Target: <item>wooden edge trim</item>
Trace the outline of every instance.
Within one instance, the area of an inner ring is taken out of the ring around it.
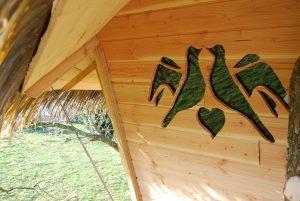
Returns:
[[[147,2],[143,4],[143,2],[138,5],[132,7],[130,4],[130,3],[121,10],[116,16],[121,16],[128,15],[137,14],[145,12],[151,12],[159,10],[167,9],[171,9],[179,7],[190,6],[197,4],[204,3],[209,3],[217,1],[215,0],[175,0],[171,1],[165,1],[154,3],[147,3]],[[225,1],[229,1],[227,0],[223,0],[220,2]]]
[[[96,66],[95,62],[93,62],[89,65],[77,75],[75,77],[62,87],[62,90],[67,91],[71,90],[72,88],[82,80],[96,68]]]
[[[99,44],[98,38],[94,37],[75,52],[51,70],[31,86],[27,89],[25,89],[24,93],[29,96],[32,97],[37,97],[52,84],[56,81],[73,67],[82,61],[86,56],[90,55]]]
[[[133,165],[127,141],[126,139],[125,130],[122,123],[114,92],[105,56],[102,47],[98,46],[94,51],[94,55],[96,63],[96,69],[103,92],[108,110],[112,121],[117,141],[121,158],[124,165],[128,183],[131,193],[131,197],[133,201],[141,201],[142,199],[135,171]]]

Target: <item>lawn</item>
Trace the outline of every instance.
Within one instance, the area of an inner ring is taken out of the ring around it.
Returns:
[[[62,133],[57,130],[51,130],[52,134],[48,134],[49,130],[45,131],[39,128],[37,132],[25,132],[16,134],[11,145],[6,141],[2,141],[0,145],[0,188],[7,190],[13,188],[17,188],[9,192],[0,192],[0,201],[7,201],[58,200],[73,201],[77,200],[106,201],[110,200],[103,187],[84,151],[74,134],[66,132]],[[119,153],[112,148],[98,141],[90,141],[87,139],[83,139],[84,143],[96,164],[115,200],[124,201],[130,200],[130,196],[124,170],[120,158]]]

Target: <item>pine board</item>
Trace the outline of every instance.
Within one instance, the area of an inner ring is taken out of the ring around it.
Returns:
[[[138,179],[144,179],[152,182],[158,185],[164,184],[168,185],[169,184],[176,186],[181,190],[180,186],[188,186],[192,192],[197,193],[197,189],[201,186],[204,188],[208,186],[215,190],[214,187],[222,189],[226,192],[234,192],[253,197],[257,197],[258,200],[272,200],[270,199],[280,200],[280,190],[283,186],[284,178],[284,171],[270,168],[260,168],[256,166],[237,163],[225,160],[215,160],[211,158],[188,154],[163,148],[159,148],[143,144],[130,143],[130,147]],[[192,188],[196,186],[198,186],[198,188]]]
[[[260,29],[242,30],[223,32],[209,33],[201,31],[200,33],[182,35],[175,33],[169,36],[156,36],[148,38],[127,39],[114,41],[103,42],[103,45],[108,62],[144,61],[159,61],[162,56],[166,56],[178,61],[186,61],[186,51],[189,46],[193,46],[197,48],[202,48],[202,51],[200,55],[200,61],[212,61],[212,55],[205,49],[210,48],[218,44],[224,45],[227,60],[236,60],[240,59],[245,55],[249,53],[259,54],[262,59],[274,59],[287,58],[292,59],[294,63],[300,54],[300,41],[299,37],[300,33],[300,26],[295,27],[285,27]],[[103,40],[100,34],[99,39]],[[275,68],[280,68],[280,66],[275,66]],[[293,66],[288,67],[292,68]]]
[[[122,15],[126,15],[144,12],[151,12],[153,11],[165,9],[179,7],[187,6],[191,6],[196,4],[209,2],[213,2],[216,0],[183,0],[185,1],[179,0],[142,0],[144,1],[136,0],[131,0],[118,14],[118,16]],[[221,3],[221,0],[217,1]]]
[[[113,83],[115,93],[119,103],[124,103],[128,104],[137,105],[155,106],[155,100],[157,93],[161,90],[158,90],[153,100],[150,103],[149,98],[150,88],[151,84],[129,83]],[[206,89],[204,98],[195,106],[191,109],[197,110],[201,107],[214,108],[218,108],[228,113],[233,113],[237,114],[238,112],[228,107],[214,95],[211,88],[207,87]],[[244,91],[245,96],[251,105],[254,110],[259,116],[270,117],[276,118],[275,117],[257,90],[255,90],[250,98]],[[175,97],[167,87],[163,87],[165,88],[164,93],[159,103],[159,107],[164,107],[171,108],[174,102]],[[278,113],[280,118],[288,118],[288,113],[287,108],[282,104],[278,98],[271,93],[269,93],[274,100],[277,104],[278,108]],[[259,87],[260,90],[267,91],[263,87]],[[243,90],[242,85],[239,89]]]
[[[63,1],[56,1],[54,8],[52,10],[52,15],[47,29],[43,37],[36,54],[33,58],[29,68],[29,70],[24,88],[25,91],[31,87],[44,76],[80,48],[100,31],[112,17],[130,0],[91,0],[87,1],[77,0],[68,0]]]
[[[101,40],[106,41],[136,38],[142,38],[158,36],[164,36],[179,35],[195,33],[204,33],[231,31],[251,30],[256,29],[256,30],[270,28],[283,27],[300,26],[300,2],[295,0],[288,0],[282,1],[272,0],[268,1],[252,0],[240,0],[238,1],[231,1],[219,3],[218,2],[171,9],[145,13],[117,17],[112,21],[100,32],[99,36]],[[122,34],[119,34],[120,30],[122,30]]]
[[[163,107],[145,106],[140,105],[120,104],[119,102],[118,106],[120,109],[120,114],[123,122],[156,127],[161,127],[161,123],[168,111],[168,109]],[[227,119],[223,128],[217,136],[223,136],[232,137],[240,139],[257,140],[264,140],[255,128],[249,121],[249,120],[239,114],[225,113],[226,119]],[[166,129],[170,128],[168,129],[183,131],[187,131],[199,133],[208,133],[198,122],[196,118],[196,110],[189,109],[178,113],[170,124]],[[288,119],[284,118],[261,117],[262,122],[263,122],[273,135],[275,137],[276,143],[282,144],[286,143]]]
[[[131,142],[144,143],[155,146],[159,147],[166,148],[176,151],[180,151],[193,154],[199,154],[226,160],[237,161],[244,163],[253,164],[259,165],[259,152],[258,141],[251,141],[240,139],[224,138],[226,137],[219,136],[214,139],[212,139],[210,135],[198,133],[186,132],[160,128],[151,127],[147,126],[140,126],[132,124],[124,124],[124,127],[127,134],[127,139]]]
[[[94,70],[84,78],[77,84],[71,89],[76,90],[100,90],[102,89],[100,84],[98,80],[98,76],[97,75],[96,70]]]

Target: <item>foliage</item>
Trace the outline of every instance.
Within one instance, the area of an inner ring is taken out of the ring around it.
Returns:
[[[112,123],[107,110],[105,109],[107,108],[100,108],[95,111],[90,112],[92,111],[85,110],[81,115],[84,120],[85,121],[83,121],[89,130],[90,133],[97,134],[101,135],[110,140],[112,140],[114,139],[114,135]]]

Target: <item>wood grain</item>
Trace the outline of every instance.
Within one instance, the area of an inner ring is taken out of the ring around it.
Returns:
[[[97,36],[102,42],[121,116],[142,195],[144,200],[223,200],[234,201],[249,200],[267,201],[282,200],[282,191],[284,182],[288,113],[286,108],[264,87],[256,88],[269,94],[275,101],[278,106],[279,118],[275,118],[258,92],[254,91],[250,98],[244,93],[252,107],[275,138],[276,142],[272,144],[264,140],[248,119],[227,107],[215,97],[211,90],[209,81],[213,58],[206,48],[210,48],[218,44],[223,45],[226,51],[226,61],[235,82],[239,83],[233,75],[249,66],[237,69],[232,68],[245,54],[258,54],[263,62],[270,64],[287,90],[292,69],[296,60],[300,54],[300,2],[295,0],[279,1],[272,0],[268,1],[251,0],[231,1],[209,1],[205,2],[195,1],[144,0],[144,1],[132,0]],[[182,67],[181,71],[185,74],[186,64],[186,52],[189,45],[202,49],[199,61],[207,86],[204,99],[195,107],[178,113],[167,128],[161,128],[162,121],[173,104],[174,96],[166,88],[158,107],[148,101],[149,91],[155,70],[162,56],[169,57]],[[224,110],[226,119],[224,127],[213,141],[207,130],[200,125],[196,118],[197,110],[202,106]]]
[[[149,106],[136,105],[124,104],[118,104],[120,111],[121,118],[124,123],[132,123],[142,125],[157,127],[161,127],[161,123],[164,117],[168,113],[168,108]],[[225,125],[218,135],[218,136],[231,137],[239,139],[252,140],[264,140],[259,133],[255,128],[249,121],[249,120],[239,114],[225,113],[226,119]],[[177,114],[177,115],[170,124],[167,128],[168,129],[186,131],[197,133],[201,133],[209,135],[208,133],[198,122],[196,118],[196,109],[188,109]],[[287,130],[288,120],[285,118],[260,117],[260,118],[276,139],[276,143],[282,144],[286,144]]]
[[[133,160],[139,162],[143,162],[148,165],[161,166],[166,168],[170,168],[173,166],[174,169],[179,169],[183,168],[186,169],[191,168],[191,170],[197,171],[197,169],[215,169],[216,172],[225,174],[228,172],[232,174],[241,175],[252,177],[258,177],[262,179],[267,180],[274,182],[282,182],[282,178],[284,177],[284,169],[274,168],[275,167],[260,166],[256,164],[251,164],[234,161],[212,157],[207,156],[199,154],[194,154],[178,150],[178,151],[164,147],[143,143],[129,142],[132,154]],[[173,164],[178,164],[178,166],[174,167]],[[186,166],[179,164],[187,164]]]
[[[231,1],[220,3],[201,4],[188,7],[184,7],[158,11],[149,13],[142,13],[133,15],[116,17],[100,32],[99,36],[103,41],[120,40],[134,38],[142,38],[160,36],[167,36],[188,34],[195,33],[205,33],[216,32],[266,29],[267,28],[299,26],[300,24],[300,3],[295,0],[278,1],[276,0],[265,1],[255,0],[241,0],[239,1]],[[120,30],[122,30],[122,34],[119,34]]]
[[[73,54],[67,58],[57,66],[56,66],[45,74],[41,78],[37,80],[28,88],[25,87],[24,92],[27,95],[31,97],[35,97],[39,96],[42,92],[48,88],[54,83],[62,76],[65,74],[76,65],[86,58],[87,56],[93,52],[95,48],[99,45],[99,40],[98,42],[97,38],[94,38],[91,40],[79,49]]]
[[[102,90],[101,86],[99,82],[96,82],[98,78],[96,70],[94,70],[73,87],[72,90]]]
[[[130,142],[145,143],[149,145],[158,147],[167,148],[171,150],[184,152],[187,153],[205,155],[211,157],[233,161],[237,161],[245,163],[254,164],[259,165],[259,156],[258,141],[251,141],[240,139],[226,138],[219,136],[213,139],[208,134],[194,133],[185,131],[181,131],[159,128],[152,127],[148,126],[141,126],[133,124],[124,124],[125,130],[127,134],[127,138]]]
[[[87,1],[77,0],[71,0],[69,1],[56,1],[55,7],[52,9],[52,13],[48,28],[43,38],[36,54],[31,63],[25,85],[25,91],[26,91],[42,78],[50,72],[81,47],[97,34],[106,24],[129,0],[91,0]]]
[[[241,200],[273,201],[282,201],[282,194],[279,190],[284,186],[269,182],[260,180],[248,181],[249,177],[227,177],[229,181],[225,178],[219,175],[214,175],[214,173],[207,173],[204,171],[208,177],[198,175],[205,175],[198,171],[197,173],[191,172],[176,172],[169,169],[158,168],[154,171],[151,172],[152,168],[142,164],[138,164],[134,162],[135,166],[138,167],[137,174],[139,180],[143,180],[148,183],[147,187],[149,188],[154,187],[152,191],[157,200],[160,197],[165,198],[162,200],[185,200],[202,200],[199,198],[207,198],[214,201],[225,200],[229,201],[234,200],[237,198]],[[211,179],[215,181],[214,183],[210,183]],[[179,184],[177,180],[181,181]]]
[[[162,184],[169,184],[177,186],[178,190],[181,190],[180,185],[189,186],[194,193],[198,192],[193,189],[193,185],[198,185],[204,188],[208,186],[212,188],[216,187],[216,191],[218,194],[218,187],[227,191],[249,195],[253,197],[257,197],[258,200],[272,200],[270,199],[280,200],[280,190],[283,186],[284,170],[280,170],[269,168],[263,168],[258,166],[242,164],[224,160],[218,160],[208,157],[203,157],[196,155],[183,153],[179,151],[169,150],[165,148],[160,148],[145,144],[130,143],[130,147],[134,163],[136,168],[138,179],[144,179],[159,186]],[[181,181],[180,184],[176,181]]]
[[[80,62],[74,66],[63,75],[54,83],[52,85],[53,88],[56,89],[60,89],[64,86],[69,82],[81,72],[88,66],[91,65],[94,61],[94,57],[93,59],[92,55],[90,55],[86,57]],[[96,78],[95,83],[99,83],[98,78]]]
[[[226,201],[230,201],[234,198],[242,200],[257,200],[256,195],[255,197],[227,190],[222,187],[216,187],[215,185],[211,184],[205,188],[199,184],[186,183],[185,187],[186,186],[190,186],[184,188],[180,187],[177,182],[177,184],[163,183],[165,184],[154,182],[153,179],[138,178],[139,183],[143,194],[143,200],[160,201],[170,200],[179,201],[183,200],[192,201],[196,200],[202,201],[206,201],[203,199],[208,198],[212,201],[218,201],[221,199],[215,199],[210,195],[215,193],[216,191],[218,195],[222,195],[222,200]]]
[[[150,84],[146,85],[147,84],[135,83],[115,83],[113,85],[115,93],[119,103],[123,103],[127,104],[138,105],[155,106],[154,100],[150,102],[149,99]],[[225,105],[217,98],[216,98],[211,89],[207,86],[205,94],[204,99],[197,104],[197,107],[193,107],[192,109],[197,110],[201,107],[206,106],[204,107],[211,108],[217,108],[221,109],[227,113],[233,113],[237,114],[238,112],[229,108]],[[255,112],[260,116],[269,117],[274,117],[274,115],[268,107],[261,96],[258,91],[254,91],[251,97],[248,97],[245,92],[246,99],[247,98]],[[167,87],[165,87],[164,95],[163,95],[159,104],[160,107],[165,107],[170,108],[175,100],[175,97]],[[277,108],[280,118],[288,118],[288,112],[284,105],[277,98],[277,97],[271,94],[271,96],[277,104],[278,108]],[[260,90],[269,91],[261,87]]]
[[[143,12],[151,12],[153,11],[165,9],[178,7],[189,6],[201,3],[213,2],[216,0],[184,0],[186,1],[178,0],[142,0],[144,1],[136,0],[132,0],[117,14],[118,16],[125,15],[133,14]],[[218,1],[221,2],[220,0]]]
[[[69,82],[65,85],[62,87],[62,91],[63,90],[67,91],[71,89],[81,81],[89,74],[94,70],[95,70],[95,68],[96,64],[94,62],[88,66]]]
[[[213,58],[209,51],[205,48],[210,48],[219,43],[225,47],[227,61],[231,60],[235,60],[236,63],[232,64],[231,68],[244,56],[247,54],[252,53],[258,54],[263,60],[268,59],[285,59],[290,58],[294,64],[300,53],[300,40],[298,36],[300,35],[300,26],[295,27],[289,27],[271,28],[244,30],[239,30],[233,31],[212,33],[204,31],[198,33],[181,35],[176,33],[176,34],[169,36],[157,36],[146,38],[128,39],[113,41],[107,41],[102,43],[109,62],[144,61],[154,61],[158,62],[162,56],[166,56],[176,61],[181,61],[185,62],[186,58],[186,52],[189,46],[193,46],[197,48],[202,48],[200,56],[200,61],[208,61],[213,62]],[[100,33],[99,39],[104,40]],[[289,68],[293,68],[292,64]],[[279,67],[275,66],[275,68],[281,68]]]
[[[132,200],[136,201],[140,201],[142,200],[138,184],[136,178],[135,171],[131,159],[131,157],[126,139],[125,133],[121,118],[120,119],[119,111],[116,100],[111,83],[110,77],[106,61],[105,56],[101,47],[97,47],[94,52],[94,56],[96,63],[96,69],[106,102],[106,105],[109,111],[110,117],[111,118],[114,130],[114,134],[116,138],[121,158],[123,163],[125,167],[125,171],[130,191],[131,191],[131,196]]]

